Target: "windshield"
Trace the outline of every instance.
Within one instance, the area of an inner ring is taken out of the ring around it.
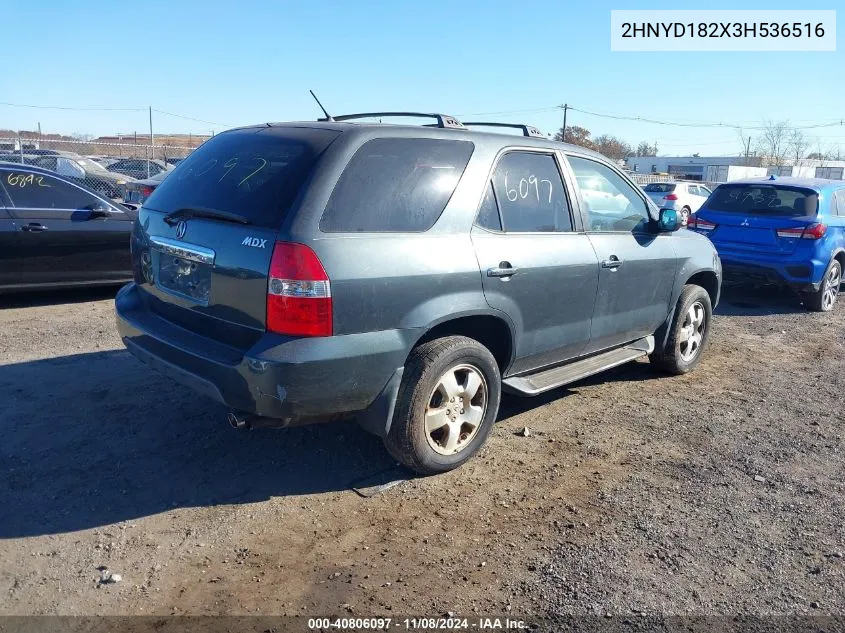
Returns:
[[[205,143],[179,164],[155,190],[145,204],[147,208],[166,213],[170,213],[185,208],[205,208],[237,214],[260,226],[278,227],[288,207],[299,191],[318,155],[333,141],[339,132],[310,128],[279,128],[267,127],[235,130],[218,135]]]
[[[817,212],[818,195],[815,191],[803,188],[762,184],[724,184],[717,187],[713,193],[700,209],[748,214],[766,214],[799,217],[813,215]]]
[[[650,183],[644,187],[644,191],[648,193],[670,193],[674,191],[676,187],[676,185],[672,183]]]

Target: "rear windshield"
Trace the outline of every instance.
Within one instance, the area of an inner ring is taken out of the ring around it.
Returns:
[[[724,184],[718,186],[701,208],[716,211],[750,214],[760,214],[801,217],[815,215],[818,202],[818,194],[813,190],[795,187],[778,186],[762,184]]]
[[[319,155],[339,133],[335,131],[306,128],[267,128],[228,131],[213,137],[180,162],[148,199],[144,207],[160,212],[171,213],[180,209],[202,207],[241,215],[254,224],[277,228],[280,224]]]
[[[423,232],[432,227],[448,203],[465,169],[474,148],[472,143],[465,141],[415,138],[382,138],[369,141],[358,150],[344,170],[328,203],[320,223],[320,229],[325,232]]]
[[[644,191],[648,193],[670,193],[674,191],[676,187],[676,184],[670,183],[650,183],[644,187]]]

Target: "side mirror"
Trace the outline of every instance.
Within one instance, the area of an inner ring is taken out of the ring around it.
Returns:
[[[667,208],[659,210],[659,217],[657,227],[659,232],[671,232],[676,231],[682,227],[682,221],[680,216],[676,210]]]
[[[71,219],[74,221],[85,221],[100,218],[106,218],[110,216],[111,212],[110,208],[104,203],[98,201],[73,212]]]

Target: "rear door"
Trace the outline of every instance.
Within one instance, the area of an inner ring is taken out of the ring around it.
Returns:
[[[232,345],[247,345],[265,328],[269,268],[276,237],[283,220],[318,157],[337,135],[335,131],[304,128],[263,127],[228,131],[218,135],[193,152],[157,187],[141,209],[134,236],[136,264],[141,276],[136,278],[148,307],[166,319]],[[241,221],[207,216],[216,214],[240,216]]]
[[[6,190],[11,200],[10,212],[16,223],[19,247],[24,255],[21,270],[21,283],[34,285],[91,282],[128,279],[132,276],[128,248],[132,222],[128,216],[81,187],[56,177],[39,173],[13,170],[5,178]],[[91,212],[96,208],[108,208],[107,212],[97,215]]]
[[[609,165],[594,159],[573,155],[566,155],[579,186],[581,216],[584,226],[600,265],[598,292],[593,316],[590,342],[585,351],[593,352],[623,344],[654,333],[668,315],[678,261],[670,235],[651,233],[648,206],[640,191]],[[589,186],[612,192],[612,198],[592,195]]]
[[[472,239],[480,267],[485,297],[490,306],[507,314],[516,329],[514,374],[578,356],[588,343],[599,275],[597,258],[588,238],[579,228],[572,215],[571,197],[561,175],[559,160],[555,153],[514,149],[502,154],[495,167],[472,232]]]
[[[5,191],[5,179],[13,172],[0,168],[0,287],[14,286],[19,283],[21,267],[21,253],[16,225],[7,208],[10,203]]]

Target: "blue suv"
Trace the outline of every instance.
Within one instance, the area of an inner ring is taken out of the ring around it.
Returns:
[[[689,229],[709,236],[722,259],[724,279],[737,278],[748,281],[763,281],[791,287],[803,296],[805,306],[811,310],[826,312],[832,310],[839,292],[845,260],[845,182],[804,178],[778,178],[772,176],[766,179],[742,180],[719,185],[690,221]]]

